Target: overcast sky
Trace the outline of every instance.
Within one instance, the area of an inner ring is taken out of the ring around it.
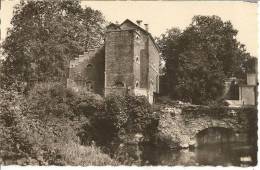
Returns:
[[[108,21],[117,22],[115,21],[121,22],[128,18],[134,22],[138,19],[143,20],[143,23],[149,24],[149,30],[153,36],[158,36],[169,28],[176,27],[183,29],[189,25],[193,16],[196,15],[218,15],[225,21],[230,20],[233,25],[238,31],[238,37],[239,41],[245,44],[248,50],[252,55],[256,56],[257,52],[257,4],[248,2],[236,1],[212,2],[210,1],[199,1],[195,2],[187,1],[155,1],[153,2],[149,1],[139,2],[124,1],[126,2],[114,1],[103,2],[101,1],[82,1],[82,6],[89,6],[102,12]],[[10,26],[10,20],[12,17],[12,12],[13,6],[19,2],[19,0],[2,0],[1,19],[1,37],[5,39],[6,33],[6,28]]]

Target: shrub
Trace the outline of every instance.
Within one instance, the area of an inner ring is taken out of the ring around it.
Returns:
[[[96,113],[101,112],[104,110],[104,101],[102,97],[100,95],[89,92],[86,92],[82,93],[82,92],[78,94],[78,97],[75,108],[76,109],[75,112],[77,115],[85,116],[86,117],[97,116]]]
[[[59,159],[55,160],[54,164],[59,165],[67,165],[86,166],[95,166],[114,165],[118,165],[118,163],[107,155],[101,152],[101,151],[94,143],[90,146],[84,146],[80,145],[74,142],[70,142],[64,145],[60,145],[56,146],[56,150],[58,156],[59,154]]]
[[[15,91],[11,91],[1,90],[0,97],[0,153],[5,160],[12,159],[17,162],[10,163],[23,165],[27,164],[48,165],[100,165],[117,164],[109,156],[101,153],[101,149],[108,152],[116,157],[123,157],[116,155],[120,144],[126,144],[137,134],[142,134],[149,140],[153,133],[152,129],[156,130],[156,116],[152,111],[151,107],[147,100],[143,97],[125,96],[109,96],[104,100],[99,96],[89,93],[77,94],[57,83],[45,83],[43,84],[38,84],[28,93],[27,98]],[[81,140],[81,144],[88,145],[93,144],[90,146],[80,146],[78,136]],[[93,143],[94,140],[98,146],[103,146],[99,150]],[[127,153],[120,153],[124,155]]]
[[[100,150],[94,146],[88,147],[80,147],[77,133],[82,122],[86,123],[85,120],[81,120],[78,116],[84,108],[81,103],[87,103],[93,106],[93,103],[88,101],[95,101],[87,95],[79,95],[74,93],[70,90],[65,88],[61,85],[56,83],[46,84],[37,84],[28,94],[27,98],[15,91],[11,91],[1,90],[0,97],[0,157],[4,160],[5,164],[15,164],[24,165],[28,164],[45,165],[77,165],[97,165],[114,164],[108,155],[102,154]],[[85,156],[81,158],[77,158],[77,156]],[[91,162],[92,157],[94,160]]]
[[[76,104],[77,100],[77,96],[72,90],[65,88],[62,84],[56,83],[39,83],[41,84],[36,84],[32,90],[28,92],[27,99],[30,104],[30,107],[31,113],[38,116],[40,120],[45,120],[46,118],[48,119],[51,117],[57,117],[61,118],[63,117],[68,118],[72,118],[75,116],[73,110],[73,106]]]
[[[113,125],[118,132],[118,137],[123,140],[124,140],[125,136],[129,134],[133,134],[140,133],[147,136],[147,132],[153,130],[151,129],[152,123],[155,127],[156,126],[155,121],[156,123],[157,117],[156,113],[152,112],[152,108],[151,106],[145,97],[141,96],[110,96],[106,98],[106,112],[107,118],[113,122]]]
[[[41,133],[45,134],[50,129],[41,129],[41,124],[38,120],[30,116],[26,111],[28,104],[22,95],[19,94],[15,91],[9,91],[1,90],[0,97],[0,140],[0,149],[1,153],[0,157],[4,160],[10,160],[14,161],[21,160],[16,163],[21,164],[27,163],[25,161],[21,161],[22,158],[35,158],[35,159],[42,157],[43,151],[39,149],[39,146],[42,145],[41,140],[45,137]],[[38,159],[36,163],[40,163],[44,164],[44,161],[42,159]]]
[[[111,95],[107,97],[106,96],[104,110],[96,110],[95,116],[89,116],[89,122],[82,127],[88,135],[88,139],[86,139],[86,144],[93,140],[100,146],[105,146],[104,149],[106,149],[113,154],[117,149],[121,143],[128,143],[131,139],[133,135],[138,133],[144,135],[145,139],[149,140],[156,129],[157,125],[157,118],[156,114],[152,112],[151,106],[145,97],[125,96],[121,96]]]

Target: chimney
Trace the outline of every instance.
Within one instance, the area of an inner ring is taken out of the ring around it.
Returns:
[[[149,25],[148,24],[144,24],[146,32],[147,31],[148,33],[149,29]]]
[[[136,20],[136,23],[139,25],[137,26],[141,26],[142,20]]]

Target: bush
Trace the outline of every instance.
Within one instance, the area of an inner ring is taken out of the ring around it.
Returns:
[[[26,163],[27,159],[32,158],[39,159],[35,162],[43,164],[45,163],[42,158],[44,150],[39,149],[39,146],[43,145],[42,140],[47,136],[44,136],[49,129],[41,129],[41,122],[36,119],[32,116],[27,113],[26,110],[28,108],[28,104],[23,96],[19,94],[15,91],[9,91],[1,90],[0,95],[0,149],[1,153],[0,157],[4,160],[13,161],[12,164],[17,163],[22,164]],[[25,157],[26,161],[23,159]]]
[[[131,141],[128,140],[133,140],[132,136],[136,134],[142,134],[146,140],[150,140],[152,136],[155,132],[158,123],[156,114],[152,112],[151,106],[145,97],[125,96],[121,96],[111,95],[106,97],[104,105],[104,110],[96,110],[92,116],[89,116],[89,122],[82,127],[85,131],[87,137],[84,143],[88,143],[94,140],[99,146],[103,146],[104,149],[109,152],[113,155],[117,150],[121,143],[126,144]]]
[[[1,90],[0,97],[0,157],[4,162],[4,164],[15,164],[24,165],[28,164],[43,165],[62,165],[77,164],[78,159],[75,154],[73,155],[65,155],[74,149],[78,149],[79,155],[89,155],[89,157],[83,158],[81,161],[82,165],[108,164],[110,160],[109,156],[101,153],[100,150],[92,146],[79,151],[83,147],[80,147],[77,133],[82,122],[86,123],[85,120],[81,120],[78,115],[82,107],[82,103],[87,103],[92,100],[89,96],[84,96],[73,93],[71,90],[65,88],[61,85],[56,83],[45,83],[43,84],[37,84],[28,94],[27,98],[15,91],[11,91]],[[90,161],[95,154],[96,158],[96,162],[90,162]],[[92,155],[89,154],[91,150]],[[96,152],[92,151],[96,149]]]
[[[109,156],[101,152],[101,151],[98,147],[93,144],[90,146],[83,146],[73,142],[69,142],[68,144],[56,146],[56,150],[57,154],[55,155],[59,155],[59,159],[55,160],[54,164],[58,165],[62,165],[91,166],[97,166],[114,165],[118,165],[118,163],[110,158]]]
[[[72,90],[65,88],[62,84],[56,83],[39,83],[41,84],[36,84],[32,90],[28,92],[27,99],[30,104],[31,113],[38,116],[40,120],[45,120],[47,117],[47,121],[50,117],[68,118],[72,118],[75,117],[73,109],[76,104],[77,100],[77,96]]]
[[[86,93],[82,93],[78,94],[78,97],[75,108],[76,109],[75,112],[78,116],[82,116],[86,117],[97,116],[99,116],[95,114],[104,110],[104,101],[102,97],[100,95],[88,92],[84,92]]]
[[[113,125],[118,132],[118,135],[119,139],[124,140],[125,136],[129,134],[135,134],[139,133],[144,135],[148,135],[147,131],[152,131],[151,126],[152,126],[156,127],[156,123],[155,123],[158,117],[157,116],[152,110],[152,107],[144,96],[123,96],[125,97],[119,96],[108,96],[106,99],[106,112],[107,118],[113,122]]]
[[[145,97],[123,96],[109,96],[104,100],[99,96],[89,93],[77,94],[57,83],[46,83],[42,84],[38,84],[30,91],[26,97],[14,91],[1,90],[0,97],[0,158],[4,158],[5,164],[17,164],[24,165],[28,164],[45,165],[113,165],[117,163],[109,158],[109,156],[101,153],[101,150],[109,153],[116,158],[123,158],[123,162],[130,159],[123,157],[128,154],[123,150],[118,149],[121,143],[127,148],[127,144],[131,141],[144,136],[149,141],[157,126],[157,115],[153,113],[150,105]],[[93,140],[100,148],[100,149],[93,144]],[[80,146],[80,144],[90,145],[92,146]]]

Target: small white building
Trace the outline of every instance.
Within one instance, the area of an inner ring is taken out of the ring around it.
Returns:
[[[248,73],[246,83],[238,83],[238,80],[234,79],[231,79],[226,82],[226,94],[231,93],[231,95],[227,95],[227,99],[226,101],[229,105],[231,107],[251,106],[253,106],[257,105],[257,87],[258,83],[257,78],[257,74],[255,73]]]
[[[247,83],[243,85],[239,85],[239,100],[241,101],[242,105],[256,105],[257,103],[257,77],[255,73],[251,73],[247,74]]]

